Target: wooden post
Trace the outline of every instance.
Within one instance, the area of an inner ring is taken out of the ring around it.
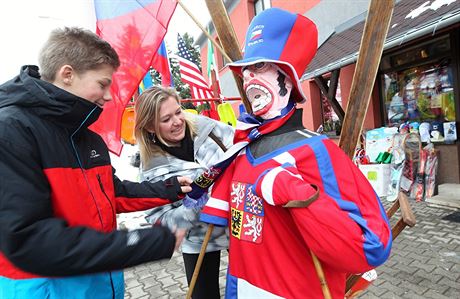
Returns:
[[[233,27],[231,23],[228,15],[222,0],[206,0],[206,4],[210,13],[212,20],[221,44],[224,50],[232,61],[242,60],[242,56],[237,38]],[[233,73],[234,78],[245,108],[248,113],[252,113],[252,109],[250,104],[246,96],[245,92],[243,88],[243,80],[237,75]]]
[[[365,24],[355,71],[353,78],[347,107],[340,137],[339,145],[350,158],[352,158],[361,133],[366,113],[368,109],[370,99],[382,53],[384,44],[389,27],[394,5],[394,0],[372,0],[370,3],[367,18]]]
[[[221,47],[212,37],[207,31],[196,18],[186,6],[180,0],[176,0],[178,3],[184,10],[195,23],[213,44],[220,52],[221,54],[225,56],[225,58],[229,60],[229,61],[233,61],[230,58]]]

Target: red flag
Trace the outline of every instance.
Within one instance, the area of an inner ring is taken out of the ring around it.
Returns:
[[[122,147],[120,135],[121,131],[121,119],[125,107],[138,87],[146,72],[149,68],[156,53],[166,33],[168,25],[177,4],[175,0],[118,0],[114,1],[100,0],[94,0],[97,19],[97,27],[96,32],[100,37],[109,42],[117,52],[120,58],[121,66],[114,75],[111,90],[113,100],[104,106],[104,110],[98,120],[91,128],[102,136],[110,150],[115,154],[120,155]]]

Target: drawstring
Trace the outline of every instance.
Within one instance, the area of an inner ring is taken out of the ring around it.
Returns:
[[[76,130],[71,134],[70,139],[71,143],[79,165],[82,170],[83,170],[83,166],[82,164],[76,148],[75,145],[73,138],[75,135],[81,128],[86,122],[93,113],[97,108],[98,107],[94,107]]]
[[[75,134],[79,131],[89,118],[97,108],[98,107],[94,107],[88,114],[77,129],[71,134],[70,139],[72,147],[78,162],[80,168],[82,172],[84,177],[90,193],[94,203],[98,211],[98,217],[100,221],[101,227],[103,229],[104,229],[103,220],[102,222],[101,212],[97,203],[88,179],[84,168],[83,167],[81,160],[74,142],[74,138]]]

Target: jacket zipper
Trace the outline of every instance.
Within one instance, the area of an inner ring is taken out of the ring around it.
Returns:
[[[112,203],[106,193],[103,185],[102,182],[101,178],[99,174],[97,174],[97,179],[99,183],[101,190],[104,195],[105,199],[107,200],[110,205],[112,212],[112,228],[114,228],[115,220],[116,216],[114,208]]]

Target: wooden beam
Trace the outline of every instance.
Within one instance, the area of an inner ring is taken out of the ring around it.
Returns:
[[[340,70],[333,70],[330,80],[329,87],[325,78],[321,76],[314,77],[314,80],[317,85],[322,93],[328,101],[332,108],[339,118],[342,123],[343,123],[345,113],[340,104],[335,97],[337,89]]]
[[[181,0],[176,0],[177,2],[189,16],[207,37],[219,51],[228,61],[232,61],[225,51],[222,48],[220,44],[216,42],[213,38],[201,24],[197,19],[191,12],[183,3]]]
[[[218,36],[223,49],[233,62],[242,59],[242,54],[240,48],[233,26],[227,13],[226,9],[222,0],[206,0],[206,4],[208,8],[210,15]],[[234,73],[233,74],[234,78],[245,108],[248,113],[252,113],[252,109],[250,104],[246,96],[245,92],[243,88],[243,79]]]
[[[394,5],[394,0],[371,0],[365,24],[355,71],[353,78],[347,107],[340,137],[339,145],[350,158],[352,158],[361,133],[366,113],[369,105],[370,99],[382,53],[384,44],[389,27]]]

